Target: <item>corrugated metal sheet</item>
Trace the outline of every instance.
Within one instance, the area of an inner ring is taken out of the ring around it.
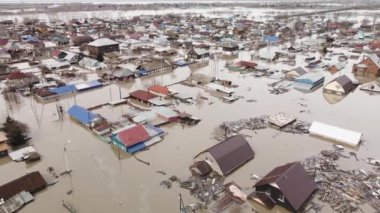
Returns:
[[[46,182],[41,175],[40,172],[36,171],[28,174],[17,179],[0,186],[0,198],[2,198],[6,200],[18,194],[23,191],[26,191],[31,193],[35,193],[45,188],[46,188],[47,184]]]
[[[362,133],[357,132],[330,125],[314,121],[310,127],[309,130],[310,133],[316,135],[329,139],[330,139],[347,144],[347,145],[356,146],[358,145],[361,139],[362,135]]]
[[[237,135],[229,138],[200,153],[209,152],[214,159],[215,159],[223,174],[224,175],[228,175],[233,171],[241,166],[248,161],[254,158],[254,152],[249,144],[242,135]]]
[[[83,124],[88,125],[92,122],[98,119],[98,115],[95,114],[82,107],[77,105],[73,105],[68,111],[68,113],[69,115]]]

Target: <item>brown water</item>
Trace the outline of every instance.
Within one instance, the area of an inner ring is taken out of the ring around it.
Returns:
[[[42,160],[28,168],[24,163],[15,163],[6,158],[0,159],[0,185],[25,174],[37,170],[46,173],[47,167],[52,166],[59,172],[64,171],[65,167],[63,148],[67,140],[71,140],[68,150],[69,164],[73,172],[71,177],[59,177],[60,182],[38,194],[35,201],[23,208],[20,212],[36,213],[47,212],[68,212],[61,205],[61,199],[71,201],[80,213],[99,212],[139,212],[143,213],[154,212],[178,212],[179,205],[178,194],[182,193],[186,204],[197,202],[186,191],[179,188],[175,183],[171,189],[165,189],[159,185],[160,181],[175,175],[183,179],[189,176],[188,166],[192,163],[195,155],[217,142],[211,138],[215,128],[224,121],[232,120],[282,112],[297,116],[300,120],[311,121],[315,120],[357,131],[362,132],[366,142],[356,151],[360,160],[369,157],[380,158],[379,127],[375,124],[379,121],[378,109],[380,102],[379,96],[371,95],[357,89],[337,104],[331,105],[325,100],[321,89],[309,94],[294,90],[282,95],[269,95],[267,83],[275,81],[264,78],[258,79],[249,75],[243,75],[224,70],[224,61],[220,59],[218,76],[222,79],[229,79],[239,86],[235,91],[237,95],[246,97],[232,104],[223,103],[200,88],[192,88],[177,84],[171,86],[174,90],[195,96],[200,92],[211,98],[199,105],[180,104],[177,108],[202,119],[197,126],[183,128],[179,125],[170,125],[163,127],[168,133],[163,141],[153,146],[148,150],[137,154],[138,157],[152,164],[148,166],[121,152],[120,159],[118,149],[101,141],[91,133],[74,122],[66,115],[63,121],[53,121],[53,115],[56,111],[56,102],[41,105],[28,98],[22,98],[22,103],[9,109],[4,100],[0,99],[1,119],[9,112],[15,119],[25,122],[30,126],[32,139],[30,143],[42,154]],[[228,177],[227,181],[234,181],[244,188],[251,187],[254,183],[250,178],[250,174],[264,175],[276,166],[289,162],[301,160],[307,157],[318,154],[321,150],[332,148],[332,143],[306,135],[296,135],[285,133],[278,134],[275,130],[267,129],[254,134],[250,132],[243,132],[252,135],[248,140],[256,153],[255,158]],[[114,85],[76,95],[77,104],[86,107],[102,104],[119,97],[119,86]],[[105,107],[96,111],[113,121],[118,120],[124,112],[129,110],[128,105],[114,108]],[[187,68],[182,68],[163,76],[164,84],[172,84],[186,78],[192,72]],[[137,88],[144,88],[155,81],[151,77],[140,80],[136,80],[135,84],[121,85],[122,97]],[[353,159],[341,161],[341,166],[348,169],[369,168],[365,163],[359,163]],[[58,102],[67,110],[74,102],[74,98],[70,97]],[[278,206],[271,211],[255,205],[260,212],[287,212]],[[251,212],[251,204],[247,204],[241,209],[236,209],[232,212]],[[211,62],[208,66],[196,72],[211,74]],[[297,55],[297,66],[302,65],[303,57]],[[285,65],[269,65],[274,68],[287,69]],[[326,82],[340,74],[332,76],[326,72]],[[249,54],[242,53],[240,59],[249,59]],[[166,171],[166,177],[155,172],[159,170]],[[246,102],[245,99],[256,99],[255,103]],[[72,188],[74,192],[70,196],[65,193]],[[310,110],[310,113],[300,113],[299,110]],[[307,108],[299,106],[300,102],[307,104]],[[327,206],[322,212],[332,212]],[[161,77],[157,76],[156,83],[161,81]],[[350,72],[347,66],[343,72]],[[368,213],[373,210],[364,208]]]

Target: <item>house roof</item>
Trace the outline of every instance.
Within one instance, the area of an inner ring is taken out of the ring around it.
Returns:
[[[368,56],[376,65],[380,70],[380,59],[376,54],[372,54]]]
[[[295,68],[289,71],[295,71],[296,72],[301,76],[307,73],[307,72],[304,68],[300,67],[296,67],[298,68]]]
[[[119,43],[115,41],[108,38],[102,38],[98,39],[94,41],[89,43],[88,46],[99,47],[106,46],[115,45],[119,44]]]
[[[112,75],[118,78],[120,78],[132,76],[134,75],[134,71],[133,73],[131,70],[124,68],[125,69],[121,68],[123,69],[116,70]]]
[[[277,167],[270,172],[258,182],[253,187],[257,187],[269,184],[275,184],[283,194],[290,204],[295,210],[299,210],[305,202],[316,189],[317,187],[312,178],[309,176],[300,162],[295,162],[287,164]]]
[[[158,93],[165,95],[169,95],[169,89],[167,87],[158,85],[155,85],[150,87],[149,86],[148,91],[150,91]]]
[[[209,152],[214,158],[222,171],[223,175],[227,175],[248,161],[254,158],[254,152],[249,144],[242,135],[235,135],[211,147],[200,153]]]
[[[152,99],[157,97],[157,96],[150,93],[146,91],[142,90],[137,90],[135,91],[131,93],[130,92],[130,97],[145,101],[148,101]]]
[[[22,79],[30,77],[30,75],[17,71],[15,72],[10,73],[7,77],[9,80]]]
[[[0,142],[6,141],[9,139],[6,137],[6,133],[2,131],[0,131]]]
[[[124,130],[118,133],[117,134],[118,139],[126,146],[128,147],[147,140],[151,137],[150,136],[146,129],[145,129],[143,125],[135,125],[130,128]]]
[[[72,38],[72,42],[75,43],[82,43],[94,41],[94,40],[91,36],[85,35],[81,36],[76,36]]]
[[[89,124],[94,121],[94,120],[98,118],[98,115],[95,114],[89,111],[83,107],[77,105],[73,105],[68,111],[68,114],[75,119],[84,124]]]
[[[26,192],[34,193],[46,188],[47,184],[46,182],[40,173],[40,172],[36,171],[28,174],[12,181],[0,186],[0,200],[2,197],[5,201],[6,200],[14,196],[23,191],[28,191]]]
[[[347,75],[343,75],[338,77],[334,80],[341,85],[345,92],[346,93],[350,92],[351,90],[355,88],[355,86],[351,80],[351,79],[346,76]]]

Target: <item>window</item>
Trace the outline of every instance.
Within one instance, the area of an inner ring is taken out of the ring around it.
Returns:
[[[267,188],[265,192],[269,197],[271,194],[271,192],[270,188]]]
[[[278,201],[279,199],[279,201],[284,203],[285,202],[285,198],[283,194],[279,195]]]

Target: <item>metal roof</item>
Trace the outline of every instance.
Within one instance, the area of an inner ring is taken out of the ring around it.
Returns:
[[[34,193],[46,188],[47,184],[46,182],[40,173],[40,172],[36,171],[28,174],[12,181],[0,186],[0,200],[1,198],[5,200],[6,200],[18,194],[23,191],[28,191],[26,192]]]
[[[317,187],[312,178],[309,176],[300,162],[295,162],[287,164],[277,167],[270,172],[258,182],[253,187],[259,187],[265,185],[272,184],[276,184],[278,188],[283,194],[286,199],[287,199],[294,210],[299,210],[305,202],[316,189]]]
[[[222,171],[223,175],[227,175],[244,164],[248,161],[254,158],[254,152],[249,144],[242,135],[235,135],[211,147],[200,153],[209,152],[214,158],[217,163]]]
[[[98,119],[98,115],[95,114],[89,111],[83,107],[77,105],[73,105],[68,111],[68,114],[75,119],[82,123],[87,125],[94,121],[94,120]]]
[[[106,38],[101,38],[89,43],[88,46],[98,47],[107,46],[114,45],[118,45],[119,43],[113,40]]]

